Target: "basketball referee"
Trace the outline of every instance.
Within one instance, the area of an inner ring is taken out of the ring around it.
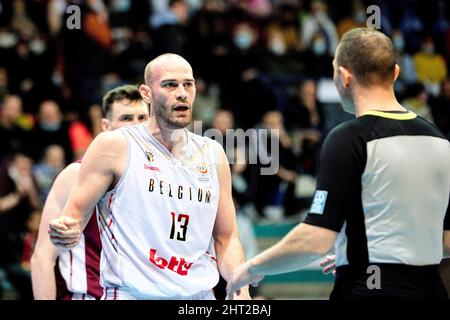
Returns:
[[[447,299],[447,295],[439,275],[438,266],[444,254],[448,255],[450,250],[450,216],[448,207],[450,190],[450,144],[435,126],[401,106],[395,98],[393,84],[400,71],[395,61],[395,53],[391,40],[380,32],[372,29],[358,28],[347,32],[343,37],[336,51],[333,63],[335,84],[338,90],[345,111],[355,114],[356,118],[337,127],[329,134],[322,149],[317,186],[310,211],[304,222],[295,228],[278,243],[236,269],[228,285],[228,296],[248,284],[257,284],[266,275],[293,271],[306,266],[331,250],[333,246],[336,256],[336,280],[330,299]]]

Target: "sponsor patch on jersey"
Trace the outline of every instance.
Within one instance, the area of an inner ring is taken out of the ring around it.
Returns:
[[[328,192],[326,191],[320,190],[316,190],[314,196],[311,207],[309,212],[312,213],[319,214],[323,214],[324,208],[325,208],[326,200]]]
[[[153,170],[151,171],[156,171],[160,172],[160,169],[159,168],[154,166],[150,166],[146,164],[144,164],[144,169]]]

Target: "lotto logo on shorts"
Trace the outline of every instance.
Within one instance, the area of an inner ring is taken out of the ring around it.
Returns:
[[[326,191],[320,190],[316,190],[315,193],[312,203],[311,210],[310,208],[310,213],[323,214],[324,209],[328,192]]]
[[[183,258],[178,258],[174,256],[171,257],[169,261],[156,255],[156,249],[150,249],[150,254],[149,261],[153,263],[156,266],[161,269],[168,269],[182,276],[186,276],[187,275],[189,270],[193,263],[192,262],[188,262]]]

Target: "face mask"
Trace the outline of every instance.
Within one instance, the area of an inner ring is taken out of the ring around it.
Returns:
[[[327,15],[326,13],[322,11],[317,11],[319,12],[314,13],[315,18],[319,21],[322,21],[327,20]]]
[[[269,50],[274,54],[279,56],[284,55],[286,51],[286,47],[284,42],[283,41],[279,39],[274,39],[276,40],[272,40],[269,45]]]
[[[42,40],[38,39],[34,39],[29,43],[29,47],[32,52],[38,55],[42,54],[46,49],[46,45],[45,44]]]
[[[355,14],[354,18],[356,22],[362,24],[366,22],[366,15],[364,11],[360,11]]]
[[[393,43],[394,47],[397,51],[402,51],[404,48],[404,41],[403,37],[398,36],[393,39]]]
[[[90,4],[90,9],[96,13],[100,13],[105,10],[105,7],[102,1],[98,0]]]
[[[0,34],[0,47],[3,48],[11,48],[15,46],[17,44],[18,40],[16,36],[12,33],[8,32],[3,32],[1,33]]]
[[[237,47],[241,49],[249,49],[252,43],[252,37],[250,33],[248,32],[239,32],[235,35],[234,40],[234,42]]]
[[[11,166],[7,169],[9,177],[10,177],[16,184],[20,178],[20,175],[16,167],[12,166]]]
[[[313,42],[313,47],[312,49],[314,54],[318,56],[321,56],[325,54],[326,50],[326,46],[325,41],[321,40],[320,40]]]
[[[119,13],[123,13],[128,11],[131,5],[130,0],[114,0],[112,4],[112,11]]]
[[[44,121],[43,121],[39,124],[42,129],[46,131],[54,132],[60,129],[61,125],[60,123],[48,123]]]

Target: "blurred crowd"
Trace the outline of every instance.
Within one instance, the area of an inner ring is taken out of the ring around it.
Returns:
[[[258,252],[252,235],[251,220],[283,221],[290,217],[300,219],[310,205],[321,144],[324,138],[333,127],[351,117],[342,111],[332,81],[332,59],[340,38],[348,30],[366,25],[366,8],[374,3],[381,8],[381,30],[392,38],[402,72],[395,84],[396,96],[404,106],[435,124],[450,139],[450,79],[448,75],[450,58],[450,4],[444,0],[342,1],[308,0],[0,0],[0,299],[9,286],[14,286],[18,299],[31,298],[29,259],[37,233],[40,211],[54,178],[65,165],[82,157],[93,138],[101,131],[101,97],[108,90],[125,83],[142,84],[145,65],[153,58],[164,52],[179,53],[192,64],[197,87],[197,96],[194,108],[194,119],[202,121],[203,129],[217,128],[227,137],[227,129],[278,129],[276,136],[279,146],[280,167],[276,175],[261,176],[262,163],[246,164],[244,160],[232,165],[233,191],[241,227],[247,253],[250,257]]]

